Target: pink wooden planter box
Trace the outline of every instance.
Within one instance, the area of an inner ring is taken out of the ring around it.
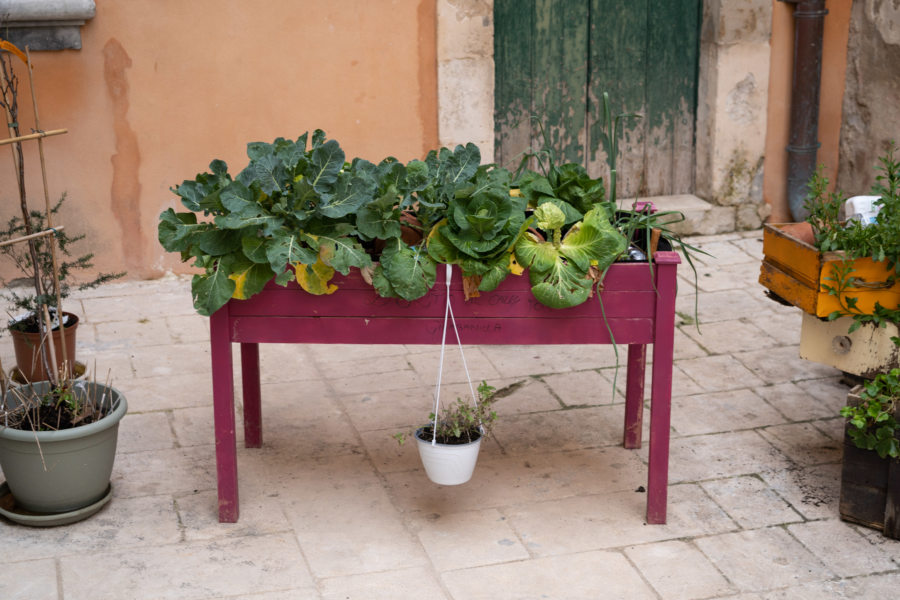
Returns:
[[[239,511],[231,342],[240,342],[246,447],[260,447],[262,440],[258,343],[440,344],[446,299],[444,269],[439,267],[437,282],[428,295],[414,302],[380,298],[356,271],[334,278],[340,290],[329,296],[310,296],[293,283],[285,289],[270,282],[263,292],[248,300],[232,300],[210,317],[210,324],[219,508],[219,522],[237,522]],[[640,448],[647,344],[653,344],[647,522],[665,524],[666,514],[676,272],[680,259],[676,252],[657,252],[653,272],[646,263],[617,263],[608,270],[602,294],[607,321],[617,343],[628,344],[624,444],[625,448]],[[497,290],[465,302],[460,277],[452,278],[451,300],[463,344],[610,344],[610,336],[595,297],[579,306],[563,310],[544,307],[533,298],[527,275],[508,277]]]

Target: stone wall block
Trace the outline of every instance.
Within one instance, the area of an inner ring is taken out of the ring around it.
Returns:
[[[748,43],[768,43],[771,32],[772,8],[771,0],[713,0],[704,3],[704,22],[701,31],[701,41],[705,41],[724,45]]]
[[[485,0],[440,0],[438,4],[438,55],[444,60],[479,57],[480,58],[493,57],[493,2]]]
[[[479,146],[483,162],[492,162],[494,153],[493,118],[493,103],[494,77],[493,60],[488,58],[479,59],[462,59],[440,62],[438,92],[440,100],[439,133],[441,145],[450,147],[471,142]]]
[[[900,6],[889,0],[865,0],[855,2],[852,9],[848,49],[846,86],[844,96],[837,187],[848,195],[867,194],[875,181],[877,158],[884,154],[890,140],[900,143],[900,112],[896,103],[900,95]]]

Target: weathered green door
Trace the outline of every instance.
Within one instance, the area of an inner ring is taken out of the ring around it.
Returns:
[[[702,0],[495,0],[495,160],[503,166],[516,167],[524,150],[543,146],[541,129],[532,116],[537,117],[561,161],[585,163],[592,175],[607,175],[606,152],[600,141],[602,92],[608,92],[613,113],[638,112],[644,117],[625,121],[620,143],[618,163],[619,197],[688,193],[693,190],[694,140],[699,30]]]

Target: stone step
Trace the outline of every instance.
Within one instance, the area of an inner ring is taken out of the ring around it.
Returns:
[[[641,198],[640,200],[650,202],[656,207],[657,212],[677,212],[684,215],[684,220],[667,224],[671,230],[681,235],[709,235],[736,231],[736,206],[720,206],[714,205],[692,194],[681,194]],[[633,199],[625,199],[618,202],[623,206],[629,206],[633,203]],[[672,218],[680,218],[673,214]]]

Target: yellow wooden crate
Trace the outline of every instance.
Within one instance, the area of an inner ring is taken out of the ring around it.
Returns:
[[[764,228],[763,249],[764,256],[759,281],[762,285],[793,305],[812,315],[824,317],[840,309],[838,298],[828,293],[822,285],[835,287],[836,283],[828,278],[836,277],[835,266],[839,267],[847,260],[841,252],[821,253],[814,247],[782,231],[785,224],[766,224]],[[889,309],[896,309],[900,304],[900,282],[889,284],[889,276],[894,271],[888,271],[885,262],[875,262],[870,257],[853,260],[853,271],[851,275],[855,280],[854,285],[846,287],[841,298],[851,297],[858,298],[856,308],[865,313],[873,313],[876,302]]]

